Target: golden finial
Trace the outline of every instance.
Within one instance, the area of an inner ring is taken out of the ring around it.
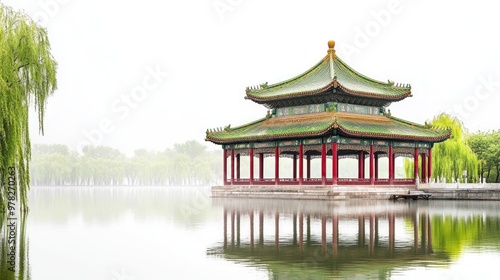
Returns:
[[[330,40],[329,42],[328,40],[328,45],[329,49],[334,49],[335,45],[335,41],[334,40]]]
[[[329,50],[328,48],[328,53],[332,55],[335,55],[335,51],[334,46],[335,48],[335,42],[334,40],[330,40],[329,42],[328,40],[328,44]]]

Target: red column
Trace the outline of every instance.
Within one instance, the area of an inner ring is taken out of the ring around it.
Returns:
[[[358,158],[358,177],[359,179],[363,179],[364,177],[364,151],[359,151]]]
[[[333,142],[332,145],[332,184],[336,185],[338,182],[338,144],[335,142]]]
[[[432,180],[432,148],[429,148],[428,151],[428,171],[427,175],[429,179],[429,181]]]
[[[324,143],[322,144],[321,153],[321,171],[322,185],[326,185],[326,143]]]
[[[301,211],[299,214],[299,250],[302,255],[303,249],[303,214]]]
[[[372,143],[370,146],[369,164],[370,182],[371,185],[374,185],[375,176],[374,173],[375,169],[374,156],[374,147]]]
[[[389,146],[388,150],[388,154],[389,172],[389,184],[393,185],[394,173],[394,164],[393,151],[393,147],[391,146]]]
[[[308,155],[306,157],[307,164],[306,169],[307,169],[306,172],[307,179],[310,179],[311,177],[311,157],[312,156]]]
[[[241,155],[239,152],[236,156],[236,179],[239,180],[240,180],[240,161]]]
[[[251,248],[253,251],[254,245],[254,212],[252,211],[251,210],[249,214],[250,230],[250,242]]]
[[[390,213],[388,214],[389,230],[389,255],[392,256],[393,254],[395,242],[395,217],[394,213]]]
[[[303,183],[303,146],[301,143],[299,146],[299,185],[302,185]]]
[[[234,160],[235,162],[234,150],[233,148],[231,151],[231,185],[235,184],[234,183],[235,175]]]
[[[297,179],[297,156],[295,153],[293,156],[293,171],[292,169],[293,180],[296,181]]]
[[[326,216],[324,215],[321,216],[321,220],[322,238],[322,255],[324,256],[326,253]]]
[[[374,173],[375,177],[375,180],[378,180],[379,166],[379,157],[376,153],[374,156],[374,160],[375,168],[374,166],[375,171],[374,169],[375,175]]]
[[[425,153],[421,154],[422,160],[421,168],[422,168],[421,174],[422,172],[422,178],[421,178],[423,183],[427,183],[427,174],[426,176],[427,170],[427,166],[426,155]]]
[[[279,213],[275,213],[275,249],[278,250],[279,248]]]
[[[418,148],[419,147],[415,147],[414,152],[414,179],[416,180],[417,177],[419,172],[419,167],[418,169],[419,162],[418,157],[419,159]],[[415,182],[416,184],[416,181]]]
[[[264,153],[259,153],[259,179],[261,182],[264,178]]]
[[[228,246],[227,245],[227,211],[225,208],[223,211],[223,217],[224,231],[223,229],[224,233],[224,237],[223,241],[224,243],[224,247]]]
[[[279,183],[279,148],[277,145],[275,148],[275,184],[278,185]]]
[[[254,152],[253,148],[250,148],[249,154],[250,160],[250,185],[253,185],[254,179]]]
[[[223,152],[223,185],[227,185],[227,150],[224,149]]]
[[[332,252],[335,257],[338,255],[338,215],[336,214],[335,213],[332,217]]]

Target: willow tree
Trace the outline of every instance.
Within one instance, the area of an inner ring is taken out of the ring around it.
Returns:
[[[15,11],[5,5],[0,4],[0,134],[0,178],[4,186],[9,181],[15,182],[16,195],[20,201],[20,209],[27,210],[27,192],[29,188],[29,163],[31,154],[28,121],[29,107],[33,106],[38,116],[39,130],[43,135],[43,122],[44,112],[48,97],[53,93],[57,86],[56,73],[57,64],[50,51],[51,50],[46,29],[39,26],[24,13]],[[0,194],[0,210],[4,210],[9,195],[7,187],[2,187]],[[11,175],[14,169],[15,175]]]
[[[432,127],[440,129],[447,129],[451,130],[451,137],[445,141],[434,145],[432,156],[433,156],[433,169],[432,178],[446,178],[446,182],[450,182],[454,179],[461,179],[466,171],[467,177],[469,182],[473,181],[477,181],[478,161],[477,157],[470,147],[467,144],[465,140],[465,130],[463,124],[458,119],[447,114],[441,114],[432,119]]]

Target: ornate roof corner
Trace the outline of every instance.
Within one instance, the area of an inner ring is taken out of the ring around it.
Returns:
[[[267,113],[265,118],[268,119],[270,119],[272,115],[270,112],[270,110],[267,110]]]
[[[231,129],[231,125],[230,124],[228,125],[225,127],[224,126],[224,131],[230,131]]]
[[[268,87],[268,82],[264,82],[266,83],[260,84],[260,88],[263,89],[269,88]]]
[[[387,81],[390,86],[393,86],[394,85],[394,81],[390,80]]]

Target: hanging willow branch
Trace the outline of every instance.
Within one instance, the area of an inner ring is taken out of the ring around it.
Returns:
[[[0,4],[0,133],[0,177],[4,186],[0,192],[0,212],[5,209],[8,196],[6,185],[9,168],[14,168],[16,172],[16,186],[17,194],[21,203],[20,208],[27,211],[27,192],[29,188],[29,163],[31,154],[28,121],[29,106],[33,106],[38,115],[39,129],[43,135],[43,118],[48,96],[52,94],[57,87],[56,70],[57,64],[50,52],[51,49],[46,30],[38,25],[24,13],[14,11],[5,5]]]
[[[444,142],[436,144],[433,149],[433,178],[445,178],[447,182],[451,182],[454,179],[463,179],[464,171],[467,171],[467,175],[469,182],[478,180],[477,176],[478,162],[477,156],[467,144],[465,140],[465,130],[463,124],[455,117],[445,114],[440,114],[433,119],[432,124],[434,128],[445,129],[451,129],[451,138]]]

